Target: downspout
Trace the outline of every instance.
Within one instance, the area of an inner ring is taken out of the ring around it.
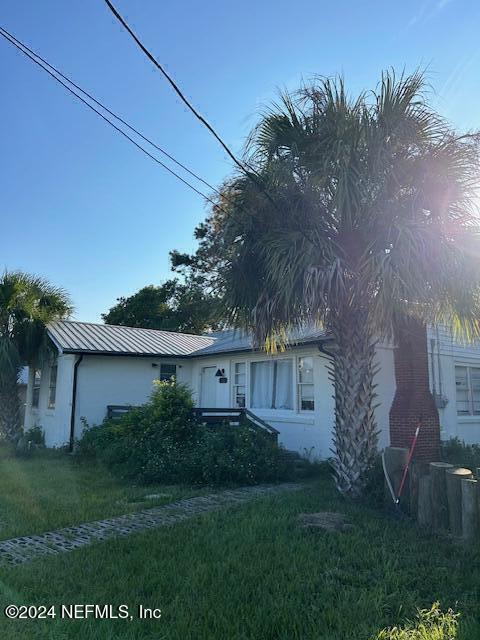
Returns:
[[[431,355],[430,359],[431,363],[432,387],[432,390],[434,398],[435,398],[437,394],[436,387],[435,364],[435,339],[432,338],[430,341],[431,349]]]
[[[438,325],[436,325],[437,348],[437,360],[438,374],[439,392],[441,397],[443,397],[443,390],[442,371],[441,367],[440,344],[440,338]]]
[[[70,424],[70,428],[69,451],[71,452],[73,451],[75,435],[75,416],[76,410],[77,388],[78,372],[78,368],[83,359],[84,355],[80,355],[76,361],[74,365],[73,381],[72,392],[71,415]]]
[[[320,342],[318,345],[318,349],[321,354],[333,360],[335,359],[335,358],[334,354],[324,347],[325,342]]]

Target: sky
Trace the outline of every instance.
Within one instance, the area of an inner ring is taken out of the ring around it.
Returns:
[[[0,268],[36,273],[67,290],[73,299],[76,319],[94,322],[115,303],[116,297],[130,295],[146,284],[158,284],[170,277],[169,250],[194,251],[193,229],[209,212],[203,200],[132,146],[2,38],[0,43]],[[427,69],[432,104],[460,131],[480,128],[480,3],[476,0],[295,0],[244,0],[235,3],[230,0],[114,0],[115,4],[149,48],[235,152],[240,153],[246,137],[262,109],[277,98],[279,87],[293,90],[312,76],[342,74],[352,95],[375,87],[383,69]],[[233,172],[232,164],[213,137],[198,123],[113,17],[102,0],[1,0],[0,24],[212,184],[218,185]]]

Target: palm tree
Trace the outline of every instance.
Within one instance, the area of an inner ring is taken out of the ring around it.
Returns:
[[[255,176],[234,177],[221,203],[222,213],[214,233],[220,234],[226,257],[221,263],[228,307],[236,324],[253,329],[258,341],[272,351],[285,342],[286,329],[314,321],[326,327],[335,343],[331,372],[335,396],[335,420],[333,446],[333,464],[338,490],[353,497],[361,494],[377,448],[377,428],[375,420],[375,349],[378,339],[392,337],[400,318],[413,318],[423,323],[442,322],[476,336],[480,297],[479,232],[475,199],[479,166],[477,135],[458,136],[429,105],[424,94],[424,79],[421,73],[396,78],[393,72],[383,73],[378,90],[349,99],[342,79],[319,79],[292,95],[286,94],[263,116],[251,135],[247,149],[247,162]]]
[[[26,364],[34,364],[46,347],[46,326],[49,322],[68,316],[72,309],[68,295],[63,290],[53,286],[41,278],[20,272],[6,272],[0,278],[0,435],[12,441],[17,439],[21,432],[19,399],[17,386],[21,367]]]

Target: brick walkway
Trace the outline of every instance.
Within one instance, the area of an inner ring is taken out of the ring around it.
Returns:
[[[14,538],[0,542],[0,565],[15,565],[25,563],[42,556],[64,553],[101,541],[121,536],[126,536],[149,529],[174,524],[203,513],[211,512],[221,508],[248,502],[256,498],[272,496],[288,491],[294,491],[302,488],[302,484],[284,483],[276,485],[263,485],[241,488],[182,500],[172,503],[104,520],[94,521],[41,534]]]

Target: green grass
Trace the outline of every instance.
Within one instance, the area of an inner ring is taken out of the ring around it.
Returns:
[[[444,611],[450,607],[460,613],[458,640],[480,639],[480,547],[468,547],[421,535],[410,523],[392,519],[366,506],[341,501],[326,476],[299,492],[261,500],[176,525],[82,549],[66,555],[39,560],[28,565],[0,570],[1,607],[8,603],[25,604],[77,603],[128,604],[133,614],[139,604],[163,609],[160,621],[74,621],[50,620],[42,622],[10,621],[0,616],[0,637],[15,640],[67,640],[75,638],[94,640],[126,639],[173,640],[366,640],[375,637],[383,627],[408,624],[420,607],[429,609],[436,600]],[[355,528],[342,534],[303,530],[297,526],[298,513],[324,510],[345,512]],[[446,636],[433,634],[401,637],[431,640],[447,640]]]
[[[119,479],[97,464],[78,461],[65,453],[44,451],[31,458],[12,457],[5,449],[0,449],[0,539],[37,533],[96,519],[101,519],[173,501],[186,495],[190,496],[206,492],[188,487],[159,485],[137,486]],[[147,494],[164,494],[160,499],[144,500]]]

